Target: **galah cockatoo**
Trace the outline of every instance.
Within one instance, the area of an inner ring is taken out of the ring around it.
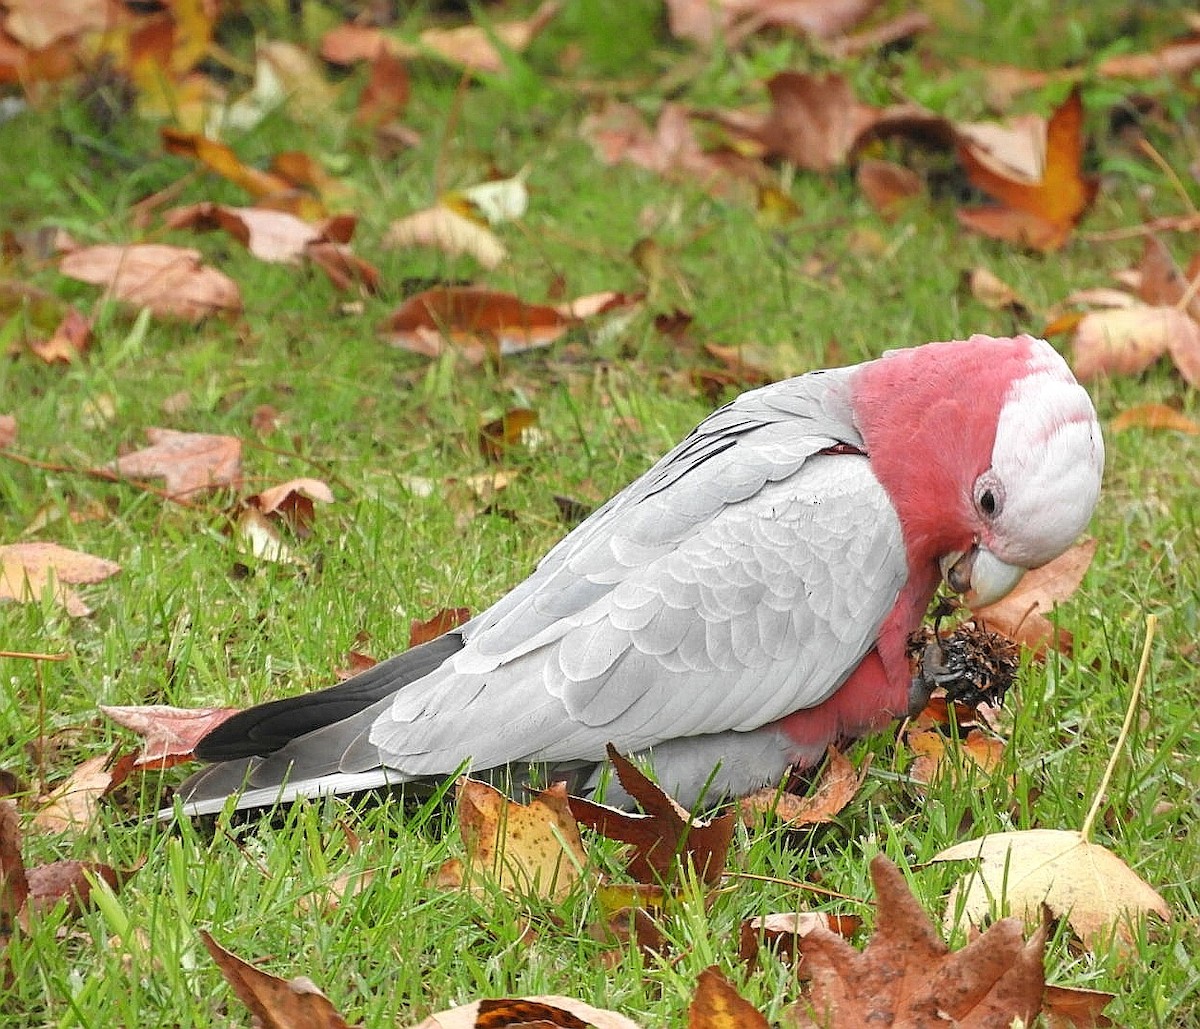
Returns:
[[[662,786],[686,806],[775,784],[789,767],[816,764],[831,742],[859,737],[905,715],[926,689],[910,667],[905,645],[942,581],[974,605],[992,603],[1011,591],[1023,574],[1061,554],[1087,525],[1100,492],[1104,445],[1093,404],[1051,345],[1025,335],[928,344],[855,366],[814,372],[745,393],[704,420],[686,439],[562,539],[526,580],[466,624],[326,690],[254,706],[215,728],[197,746],[197,757],[215,763],[182,784],[185,812],[219,811],[233,793],[240,808],[455,775],[465,769],[517,782],[566,778],[577,792],[592,792],[605,775],[606,744],[647,760]],[[629,800],[613,782],[606,799],[619,804]]]

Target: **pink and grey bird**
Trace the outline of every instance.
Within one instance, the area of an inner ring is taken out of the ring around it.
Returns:
[[[607,744],[647,759],[661,784],[684,804],[747,793],[820,758],[829,743],[862,736],[905,714],[926,688],[910,669],[905,646],[942,581],[974,603],[991,603],[1011,591],[1023,573],[1061,554],[1087,525],[1099,495],[1104,447],[1094,408],[1060,356],[1044,340],[976,337],[892,352],[864,364],[807,374],[746,393],[705,419],[686,439],[560,541],[525,581],[463,626],[323,691],[263,704],[234,716],[203,739],[196,754],[216,764],[197,773],[182,788],[185,812],[213,812],[235,793],[240,807],[447,777],[461,771],[547,781],[562,777],[586,794],[603,778]],[[629,802],[614,785],[608,801]]]

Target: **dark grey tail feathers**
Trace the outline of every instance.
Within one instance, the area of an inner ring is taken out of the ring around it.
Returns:
[[[382,662],[339,684],[314,692],[257,705],[234,716],[206,735],[196,747],[195,757],[208,762],[219,762],[272,754],[296,738],[352,716],[434,670],[464,646],[461,633],[453,631]]]

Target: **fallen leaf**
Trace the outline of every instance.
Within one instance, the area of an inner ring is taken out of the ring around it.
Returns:
[[[49,587],[52,591],[55,601],[63,606],[72,617],[81,617],[92,613],[84,601],[68,585],[98,583],[118,573],[121,567],[114,562],[45,542],[30,542],[0,546],[0,601],[9,600],[25,603],[38,602]]]
[[[615,1012],[596,1008],[579,1000],[560,996],[548,995],[517,998],[482,1000],[434,1014],[408,1029],[501,1029],[507,1025],[516,1029],[612,1029],[642,1029],[638,1024]]]
[[[688,1014],[688,1029],[769,1029],[769,1024],[764,1016],[739,994],[718,967],[714,965],[705,969],[700,973]]]
[[[109,792],[121,784],[132,769],[133,759],[131,754],[114,761],[112,755],[104,754],[88,760],[79,765],[66,781],[40,800],[41,806],[32,823],[37,829],[47,832],[59,832],[83,829],[90,825],[98,809],[100,800]]]
[[[310,125],[326,120],[336,106],[339,89],[327,81],[319,63],[308,50],[296,44],[279,40],[264,40],[256,44],[255,77],[251,90],[236,100],[226,108],[219,120],[220,127],[248,131],[257,126],[268,114],[286,104],[289,117]]]
[[[381,333],[395,346],[434,358],[451,345],[471,364],[481,363],[489,354],[509,355],[549,345],[562,336],[574,322],[549,306],[527,303],[510,294],[474,286],[468,287],[435,287],[411,297],[392,313],[381,327]]]
[[[930,859],[935,862],[979,859],[978,869],[959,880],[948,902],[945,921],[948,931],[957,924],[958,913],[975,925],[983,924],[999,906],[1027,919],[1038,920],[1043,903],[1055,917],[1065,918],[1089,951],[1103,946],[1110,938],[1130,948],[1135,942],[1133,923],[1152,913],[1169,922],[1172,914],[1161,896],[1112,852],[1083,838],[1078,831],[1036,829],[992,834],[945,849]]]
[[[1024,312],[1028,310],[1028,306],[1018,295],[1013,288],[985,267],[976,267],[965,273],[966,281],[972,296],[986,307],[993,310],[1010,310],[1014,312]]]
[[[393,120],[401,115],[407,106],[410,93],[410,81],[406,65],[399,57],[393,54],[385,47],[380,47],[370,59],[370,76],[359,98],[354,120],[360,124],[371,126]]]
[[[760,949],[765,947],[781,959],[790,963],[796,960],[796,940],[821,927],[849,940],[862,927],[862,919],[858,916],[808,911],[778,913],[744,919],[740,928],[739,959],[748,963],[756,960]]]
[[[244,507],[236,519],[234,527],[236,539],[247,547],[254,558],[265,562],[302,565],[305,563],[282,538],[278,525],[253,507]]]
[[[767,28],[788,30],[819,40],[828,40],[842,35],[870,14],[879,4],[880,0],[667,0],[668,26],[673,36],[708,45],[723,36],[729,46],[753,33]]]
[[[827,752],[827,763],[813,791],[807,797],[771,789],[760,790],[739,800],[737,806],[743,821],[751,827],[762,813],[772,814],[786,826],[795,828],[832,821],[857,793],[865,780],[870,764],[869,756],[858,771],[836,747],[830,746]]]
[[[483,268],[491,269],[496,267],[507,257],[507,251],[497,236],[485,224],[442,205],[438,205],[391,223],[382,241],[386,247],[428,247],[439,250],[452,256],[467,255],[476,259]]]
[[[28,885],[27,909],[34,914],[45,912],[62,903],[66,903],[66,917],[74,918],[90,908],[94,880],[101,880],[114,892],[120,887],[121,877],[110,865],[98,862],[73,860],[59,860],[27,869]]]
[[[905,735],[905,744],[915,756],[908,773],[917,782],[933,785],[948,776],[956,783],[960,782],[968,768],[975,768],[989,777],[1001,766],[1005,750],[1005,741],[972,727],[956,744],[953,738],[935,730],[909,730]]]
[[[160,244],[104,244],[73,250],[61,259],[60,270],[66,276],[103,287],[117,300],[150,309],[155,315],[197,321],[214,314],[240,312],[242,308],[240,292],[233,280],[201,262],[201,254],[196,250]]]
[[[1134,406],[1121,411],[1110,423],[1110,431],[1115,432],[1123,432],[1135,427],[1156,430],[1176,431],[1191,435],[1200,434],[1200,424],[1177,410],[1162,404],[1148,403]]]
[[[844,59],[873,51],[905,41],[916,35],[929,31],[934,27],[934,21],[926,12],[918,10],[904,12],[892,18],[850,35],[839,35],[827,41],[820,49],[836,59]]]
[[[1090,312],[1081,319],[1076,329],[1073,343],[1072,368],[1079,379],[1086,381],[1102,375],[1137,375],[1169,350],[1179,366],[1179,354],[1200,353],[1200,326],[1185,313],[1172,306],[1144,306]],[[1200,385],[1199,376],[1193,385]]]
[[[1002,168],[974,141],[960,134],[958,156],[972,184],[1000,201],[1003,206],[961,209],[957,213],[961,223],[987,235],[1046,251],[1056,250],[1066,242],[1078,221],[1094,201],[1099,187],[1098,180],[1083,174],[1081,169],[1084,141],[1082,130],[1083,110],[1080,91],[1077,87],[1046,122],[1044,156],[1035,178],[1031,178],[1020,168]]]
[[[517,53],[524,51],[559,12],[562,6],[560,0],[545,0],[527,19],[496,22],[485,25],[470,25],[451,28],[430,28],[421,32],[419,38],[423,47],[452,63],[463,65],[469,69],[499,74],[505,71],[504,57],[495,44]]]
[[[1102,1013],[1105,1006],[1115,998],[1114,994],[1093,990],[1047,985],[1044,993],[1042,1014],[1048,1029],[1104,1029],[1114,1026],[1113,1021]]]
[[[423,644],[439,637],[465,623],[470,617],[470,609],[466,607],[443,608],[426,620],[413,620],[410,626],[409,641],[410,648]]]
[[[529,193],[526,181],[531,168],[527,165],[513,177],[493,179],[449,193],[441,197],[441,203],[452,208],[465,207],[470,215],[480,217],[491,225],[517,220],[523,217],[528,209]]]
[[[186,498],[200,492],[223,487],[237,487],[241,480],[241,441],[230,436],[186,432],[150,427],[145,430],[152,446],[122,456],[109,466],[121,475],[136,479],[164,478],[167,494],[172,498]]]
[[[588,861],[567,797],[565,783],[558,783],[540,792],[526,805],[508,800],[500,791],[487,784],[463,777],[457,785],[457,814],[460,830],[468,855],[466,875],[488,879],[504,890],[530,893],[556,900],[563,898],[573,889]]]
[[[99,704],[99,710],[115,722],[144,738],[143,746],[132,762],[131,770],[162,770],[193,760],[195,747],[204,736],[238,712],[240,708],[181,708],[164,705],[115,706]]]
[[[349,1029],[348,1024],[311,980],[302,976],[286,980],[263,971],[237,957],[219,945],[208,932],[201,931],[200,935],[206,948],[237,996],[250,1010],[257,1025],[264,1029]]]
[[[324,272],[337,289],[347,291],[356,286],[361,294],[374,295],[379,292],[382,278],[375,266],[352,252],[346,244],[327,242],[317,242],[306,245],[305,256]]]
[[[690,865],[704,882],[716,882],[724,873],[737,813],[731,810],[710,821],[697,820],[609,744],[607,748],[608,757],[624,790],[643,808],[646,814],[633,814],[577,797],[570,798],[571,811],[579,822],[608,838],[631,844],[634,849],[628,867],[629,875],[639,882],[655,884],[671,881]]]
[[[35,340],[30,343],[30,348],[34,354],[47,364],[59,363],[70,364],[80,359],[91,343],[92,333],[91,322],[72,305],[67,311],[51,338],[47,340]]]
[[[481,454],[494,463],[501,463],[513,448],[521,446],[529,447],[537,437],[538,413],[530,408],[515,408],[504,413],[501,417],[486,424],[480,430],[479,443]]]
[[[109,28],[119,17],[119,11],[106,0],[6,0],[5,32],[24,47],[34,51],[46,48],[59,40]]]
[[[14,802],[8,799],[0,799],[0,956],[5,944],[16,928],[18,917],[24,907],[29,891],[28,880],[21,853],[21,836],[18,810]]]
[[[335,500],[332,491],[323,480],[311,478],[296,478],[280,484],[246,498],[245,502],[267,516],[275,516],[286,524],[298,535],[305,536],[311,533],[311,527],[315,519],[315,502],[331,503]]]
[[[1071,645],[1070,636],[1063,630],[1057,630],[1046,616],[1055,605],[1069,599],[1078,588],[1096,553],[1098,541],[1092,538],[1075,545],[1042,567],[1026,573],[1016,587],[1002,600],[974,611],[975,620],[986,628],[1024,645],[1038,655],[1050,648],[1069,653]]]
[[[856,182],[871,205],[886,219],[894,220],[908,203],[924,192],[924,185],[920,176],[910,169],[892,162],[869,158],[859,162],[856,172]]]
[[[5,449],[10,447],[16,442],[18,431],[18,426],[15,416],[8,414],[0,414],[0,449]]]
[[[795,944],[812,982],[807,997],[789,1009],[789,1024],[797,1029],[856,1029],[868,1025],[912,1026],[957,1025],[991,1029],[1007,1029],[1014,1024],[1031,1025],[1041,1007],[1044,979],[1045,926],[1027,942],[1022,939],[1020,919],[1000,919],[964,949],[952,953],[935,931],[898,868],[880,854],[871,861],[871,875],[877,895],[876,929],[862,953],[834,933],[817,926]]]
[[[255,207],[235,207],[206,202],[167,211],[163,216],[166,228],[208,230],[219,228],[227,232],[244,245],[253,255],[266,262],[296,264],[301,262],[310,244],[326,241],[325,227],[320,223],[310,223],[289,212]]]
[[[1107,58],[1100,62],[1096,70],[1100,76],[1116,78],[1147,79],[1171,76],[1186,76],[1200,65],[1200,37],[1194,35],[1183,39],[1172,41],[1155,51],[1146,53],[1119,54]]]

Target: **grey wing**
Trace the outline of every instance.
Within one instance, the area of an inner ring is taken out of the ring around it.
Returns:
[[[478,769],[518,761],[601,760],[607,742],[632,752],[680,737],[756,728],[829,697],[871,646],[908,573],[898,518],[863,455],[826,452],[840,444],[859,444],[840,389],[795,389],[806,377],[749,394],[703,423],[696,433],[556,547],[526,582],[463,628],[464,647],[434,672],[397,693],[342,755],[340,770],[351,773],[383,764],[409,775],[449,774],[468,759]]]

